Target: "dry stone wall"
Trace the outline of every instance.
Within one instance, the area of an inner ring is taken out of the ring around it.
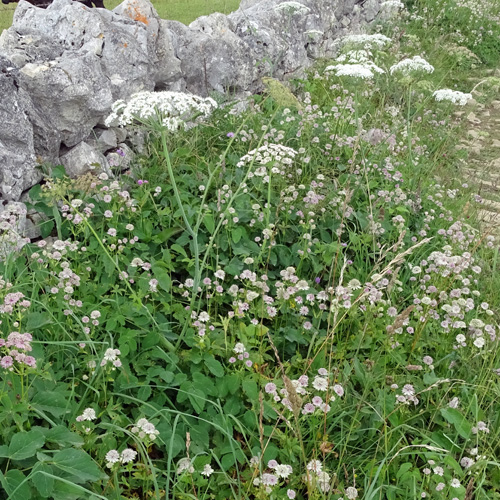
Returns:
[[[92,163],[100,163],[103,170],[109,170],[108,159],[112,149],[125,140],[122,130],[105,129],[104,122],[113,102],[143,90],[172,90],[189,92],[204,96],[214,92],[237,94],[260,91],[262,76],[284,79],[299,75],[319,57],[328,57],[334,54],[336,39],[347,31],[358,32],[378,14],[381,0],[299,0],[308,9],[304,15],[274,8],[284,0],[242,0],[239,10],[227,16],[219,13],[201,17],[188,26],[175,21],[161,20],[149,0],[126,0],[112,11],[89,8],[71,0],[55,0],[45,11],[21,0],[15,12],[13,25],[0,36],[0,200],[19,200],[25,191],[41,180],[40,164],[64,164],[69,175],[78,176],[88,170]]]

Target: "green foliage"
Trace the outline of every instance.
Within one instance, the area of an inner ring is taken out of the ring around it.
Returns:
[[[500,363],[495,318],[499,303],[494,279],[498,253],[491,238],[482,238],[474,228],[475,193],[459,181],[456,146],[463,132],[450,103],[435,103],[432,92],[464,81],[478,69],[463,62],[461,80],[444,61],[438,49],[428,55],[437,72],[418,81],[393,79],[388,69],[405,54],[422,53],[429,41],[419,41],[423,22],[416,16],[402,21],[411,36],[402,35],[398,23],[383,28],[401,44],[373,54],[375,62],[387,71],[368,82],[323,75],[323,64],[285,93],[273,84],[268,94],[252,96],[244,112],[221,106],[204,125],[169,135],[150,129],[145,155],[135,156],[130,175],[91,174],[74,182],[60,168],[30,193],[31,207],[43,214],[42,241],[27,245],[0,264],[1,356],[14,358],[0,373],[0,483],[3,494],[14,499],[165,498],[262,499],[309,498],[354,498],[404,500],[411,498],[465,499],[467,486],[479,498],[496,499],[500,424],[497,383]],[[417,2],[415,14],[430,16],[427,2]],[[277,482],[267,492],[265,481]]]

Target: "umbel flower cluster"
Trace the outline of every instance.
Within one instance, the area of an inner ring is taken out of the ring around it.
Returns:
[[[16,366],[16,362],[18,367],[24,366],[31,367],[36,367],[36,361],[34,357],[25,353],[32,351],[31,343],[32,339],[32,335],[28,333],[11,332],[6,339],[0,338],[0,367],[7,370],[12,371]],[[2,350],[4,355],[1,356]]]
[[[289,14],[296,15],[302,15],[306,14],[310,12],[310,8],[303,4],[299,2],[293,1],[285,1],[275,6],[274,9],[276,12]]]
[[[417,55],[412,58],[407,58],[390,67],[390,74],[399,73],[403,76],[410,76],[415,73],[426,73],[430,74],[434,72],[434,67],[421,57]]]
[[[122,127],[139,123],[152,122],[159,123],[168,130],[173,132],[182,129],[186,130],[193,127],[198,120],[208,117],[217,106],[216,102],[212,99],[184,93],[171,91],[151,92],[144,91],[132,95],[129,101],[119,100],[112,105],[112,112],[105,121],[106,126],[118,126]]]
[[[383,70],[370,61],[367,61],[363,63],[345,64],[339,64],[335,66],[329,66],[325,68],[325,72],[334,71],[336,76],[340,77],[345,76],[355,77],[363,79],[370,79],[374,77],[374,73],[384,73],[384,70]]]
[[[248,164],[259,165],[254,171],[250,173],[249,177],[255,176],[264,178],[263,182],[269,182],[267,167],[268,164],[272,164],[271,173],[275,174],[286,175],[285,169],[290,168],[293,164],[295,157],[299,154],[294,149],[283,145],[270,143],[259,148],[252,150],[247,154],[243,156],[237,164],[237,167],[243,167]]]
[[[433,95],[436,101],[448,101],[454,104],[462,106],[466,105],[469,100],[472,99],[472,95],[469,93],[464,93],[459,91],[455,91],[450,89],[441,89],[434,92]]]
[[[371,60],[373,56],[372,50],[379,50],[389,43],[390,39],[382,35],[376,34],[374,35],[351,35],[343,38],[342,43],[343,47],[351,49],[345,53],[340,55],[336,60],[337,64],[328,66],[324,69],[325,73],[334,72],[337,77],[345,76],[367,80],[373,78],[375,73],[382,74],[386,72]]]
[[[350,35],[342,38],[342,46],[345,47],[347,46],[353,49],[357,48],[367,50],[377,49],[381,49],[391,43],[391,39],[381,34],[359,34],[355,35]]]

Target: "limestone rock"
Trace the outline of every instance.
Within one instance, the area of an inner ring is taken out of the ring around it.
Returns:
[[[88,172],[93,171],[97,172],[102,171],[110,174],[109,164],[103,154],[95,150],[89,144],[82,142],[60,157],[61,164],[65,167],[66,172],[70,178],[74,178],[78,177]]]
[[[64,54],[59,60],[46,63],[28,63],[20,71],[20,80],[22,88],[30,95],[37,112],[53,125],[53,130],[60,135],[60,140],[65,146],[70,147],[75,145],[87,137],[91,129],[97,125],[103,115],[109,112],[113,99],[110,87],[109,81],[101,71],[99,58],[92,54],[87,53],[75,58],[70,54]]]
[[[28,112],[33,106],[26,94],[18,91],[17,72],[9,60],[0,56],[0,121],[1,125],[0,130],[0,199],[17,200],[23,191],[29,188],[42,178],[41,172],[36,168],[36,159],[33,136],[33,127],[28,118]]]
[[[360,31],[361,23],[375,19],[382,0],[299,0],[309,10],[300,14],[276,9],[284,0],[242,0],[239,9],[227,16],[217,13],[199,18],[188,27],[175,21],[161,20],[149,0],[126,0],[112,11],[104,9],[92,9],[71,0],[56,0],[46,9],[39,9],[24,0],[20,0],[14,16],[13,25],[0,36],[0,122],[3,126],[0,130],[0,197],[17,200],[23,192],[41,179],[35,163],[64,164],[73,176],[89,170],[89,163],[96,162],[105,169],[110,169],[102,153],[112,150],[126,139],[124,130],[101,131],[113,101],[127,98],[139,91],[166,90],[189,91],[203,96],[216,92],[237,95],[262,90],[262,77],[282,79],[300,76],[316,59],[333,56],[337,48],[336,39],[347,31]],[[140,146],[141,138],[131,135],[127,140]]]
[[[12,252],[20,250],[25,244],[29,242],[29,239],[23,236],[26,226],[26,215],[27,211],[25,203],[15,202],[8,202],[10,203],[0,204],[0,260],[3,260]]]
[[[129,169],[134,158],[134,154],[132,150],[124,143],[120,143],[119,146],[115,152],[111,152],[106,155],[107,162],[112,169],[117,171],[122,172]]]
[[[89,145],[94,149],[104,154],[105,153],[110,150],[116,148],[118,144],[117,140],[116,129],[94,129],[91,134],[86,140],[85,142]]]

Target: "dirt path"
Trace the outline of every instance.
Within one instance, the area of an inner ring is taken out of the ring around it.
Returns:
[[[459,112],[467,119],[468,128],[467,135],[461,143],[459,148],[468,150],[468,157],[465,161],[462,169],[469,185],[477,188],[477,193],[483,200],[478,213],[482,228],[488,233],[500,237],[500,100],[494,100],[488,105],[476,104],[473,109]]]

